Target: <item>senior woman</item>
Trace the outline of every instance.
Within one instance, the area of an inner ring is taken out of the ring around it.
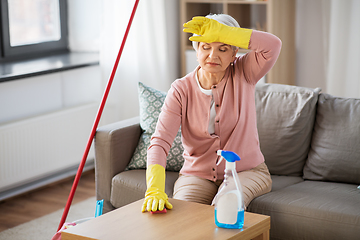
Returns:
[[[223,181],[224,176],[225,160],[217,166],[218,161],[217,150],[226,150],[236,152],[242,159],[236,163],[236,169],[242,185],[245,207],[255,198],[270,191],[272,183],[269,172],[260,149],[256,121],[255,94],[255,85],[275,64],[281,49],[281,40],[274,35],[264,32],[241,28],[234,18],[225,14],[202,17],[195,17],[190,21],[184,24],[185,32],[194,33],[190,39],[193,43],[199,65],[195,70],[184,77],[173,82],[165,100],[161,113],[147,153],[147,169],[146,173],[147,189],[141,211],[160,211],[166,208],[173,208],[165,192],[165,175],[166,157],[179,128],[181,125],[182,140],[184,151],[183,155],[185,160],[178,179],[175,184],[173,198],[207,204],[211,204],[214,197]],[[236,56],[239,47],[252,50],[241,57]]]

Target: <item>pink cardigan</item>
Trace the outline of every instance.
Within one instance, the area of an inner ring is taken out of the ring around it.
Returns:
[[[165,100],[162,110],[157,123],[156,130],[152,137],[150,146],[147,152],[147,165],[158,164],[166,167],[166,157],[179,128],[181,125],[182,141],[185,150],[183,154],[185,161],[180,173],[186,175],[193,175],[214,181],[218,179],[223,179],[225,160],[219,166],[215,166],[219,158],[216,153],[219,149],[237,152],[241,159],[236,165],[237,171],[249,170],[264,162],[264,157],[260,150],[256,119],[255,94],[255,85],[274,65],[280,52],[281,46],[281,40],[273,35],[265,32],[253,31],[249,45],[250,52],[243,56],[236,59],[233,66],[229,66],[223,79],[219,84],[212,86],[213,95],[216,108],[215,127],[215,133],[210,135],[208,130],[211,96],[202,93],[197,84],[195,76],[199,67],[184,77],[173,82]]]

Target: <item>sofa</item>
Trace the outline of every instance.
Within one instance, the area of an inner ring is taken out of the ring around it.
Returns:
[[[260,146],[272,177],[273,183],[271,192],[255,198],[248,207],[247,211],[271,216],[270,238],[287,240],[294,239],[348,239],[360,239],[360,172],[360,99],[337,97],[324,93],[320,90],[288,85],[259,83],[256,87],[255,94],[258,127]],[[146,164],[146,150],[156,125],[156,121],[166,94],[139,83],[140,116],[104,126],[98,128],[95,137],[95,158],[96,192],[98,200],[104,199],[104,213],[143,198],[146,190],[145,172]],[[175,139],[167,161],[165,191],[171,199],[174,185],[182,164],[181,128]]]

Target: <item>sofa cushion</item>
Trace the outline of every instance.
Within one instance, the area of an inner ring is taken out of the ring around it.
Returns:
[[[304,179],[319,180],[360,184],[360,99],[342,98],[332,96],[328,94],[320,94],[317,111],[316,119],[311,147],[309,154],[308,159],[304,168]]]
[[[257,84],[255,94],[257,117],[257,123],[261,150],[264,155],[266,163],[271,174],[280,175],[302,176],[304,166],[309,149],[312,133],[316,109],[316,105],[320,89],[313,89],[301,87],[277,84]]]
[[[113,177],[112,181],[110,201],[112,205],[116,208],[121,207],[125,205],[144,198],[146,189],[146,170],[142,169],[126,171],[120,173]],[[170,199],[173,195],[173,186],[179,175],[179,173],[177,172],[166,171],[165,192]]]
[[[139,93],[140,117],[140,126],[144,131],[140,137],[138,144],[133,155],[129,164],[125,170],[140,169],[146,169],[147,150],[150,145],[151,136],[155,131],[156,126],[159,115],[166,96],[166,92],[159,91],[147,86],[139,81],[138,91]],[[182,155],[183,153],[183,148],[181,140],[181,133],[179,129],[168,155],[167,158],[166,170],[171,171],[179,171],[183,165],[184,159]]]
[[[271,216],[271,229],[270,233],[271,239],[281,239],[285,240],[292,239],[305,239],[310,240],[321,239],[325,239],[329,240],[334,239],[358,239],[360,235],[360,202],[359,191],[356,185],[352,184],[312,181],[307,180],[258,197],[251,202],[247,209],[248,211]]]
[[[272,183],[272,187],[271,191],[276,191],[283,188],[290,186],[297,183],[303,182],[305,180],[301,177],[297,176],[289,176],[275,175],[271,175]]]

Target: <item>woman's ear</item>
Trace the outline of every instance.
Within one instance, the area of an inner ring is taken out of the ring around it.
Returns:
[[[234,55],[232,56],[236,57],[236,53],[237,54],[239,49],[238,48],[234,51]]]
[[[238,54],[238,50],[237,48],[234,52],[233,50],[233,57],[232,55],[233,60],[231,61],[234,61],[236,57],[237,52]]]

